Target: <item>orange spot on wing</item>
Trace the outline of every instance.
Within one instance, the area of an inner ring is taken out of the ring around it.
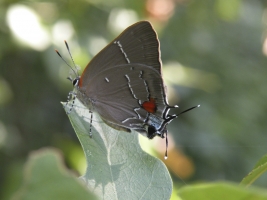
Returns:
[[[154,99],[152,98],[150,98],[149,101],[145,101],[142,105],[142,106],[147,112],[151,113],[155,113],[156,111],[156,104]]]
[[[78,85],[81,89],[82,85],[82,81],[83,83],[82,75],[79,80],[79,85]]]

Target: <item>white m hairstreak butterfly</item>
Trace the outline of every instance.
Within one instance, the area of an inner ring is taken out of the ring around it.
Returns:
[[[132,25],[125,30],[91,60],[84,70],[81,76],[78,75],[77,70],[72,69],[76,76],[74,79],[67,77],[73,82],[74,89],[69,95],[74,101],[76,97],[88,108],[90,112],[97,112],[105,123],[111,127],[118,130],[128,132],[134,130],[151,139],[157,136],[164,138],[166,137],[166,149],[168,144],[167,137],[167,130],[166,126],[179,115],[168,115],[170,108],[176,108],[179,106],[169,106],[162,77],[159,41],[156,33],[151,24],[147,21],[142,21]],[[195,106],[182,112],[186,112],[198,106]],[[67,43],[65,43],[70,54],[70,51]],[[167,158],[167,148],[166,150],[165,158]],[[58,56],[62,57],[57,50]]]

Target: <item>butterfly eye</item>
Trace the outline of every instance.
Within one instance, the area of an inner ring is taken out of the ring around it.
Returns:
[[[78,86],[80,78],[81,77],[78,77],[74,79],[72,83],[73,83],[73,86]]]

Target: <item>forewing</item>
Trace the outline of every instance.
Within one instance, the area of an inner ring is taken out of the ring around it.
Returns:
[[[88,82],[104,70],[123,64],[132,63],[138,63],[153,67],[161,75],[161,63],[159,46],[159,42],[156,33],[151,25],[148,21],[141,21],[129,27],[125,30],[116,38],[108,45],[95,56],[87,66],[82,75],[81,78],[80,86],[88,84]]]

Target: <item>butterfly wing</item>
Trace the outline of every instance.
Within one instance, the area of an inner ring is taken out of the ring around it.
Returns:
[[[130,63],[138,63],[153,67],[161,75],[161,64],[159,44],[158,38],[156,33],[151,25],[148,21],[141,21],[131,26],[126,29],[116,38],[108,45],[95,56],[89,63],[83,72],[80,81],[79,86],[87,85],[90,81],[90,80],[99,75],[103,71],[118,65]]]
[[[123,64],[125,65],[114,66],[102,71],[97,77],[95,77],[88,82],[88,87],[80,88],[80,92],[84,93],[93,103],[93,111],[97,112],[105,121],[115,125],[131,129],[143,129],[143,125],[147,118],[149,112],[141,106],[146,102],[149,102],[151,98],[154,99],[156,108],[154,114],[162,118],[164,118],[163,114],[168,107],[164,102],[165,97],[164,96],[163,83],[160,73],[152,67],[140,64]]]

